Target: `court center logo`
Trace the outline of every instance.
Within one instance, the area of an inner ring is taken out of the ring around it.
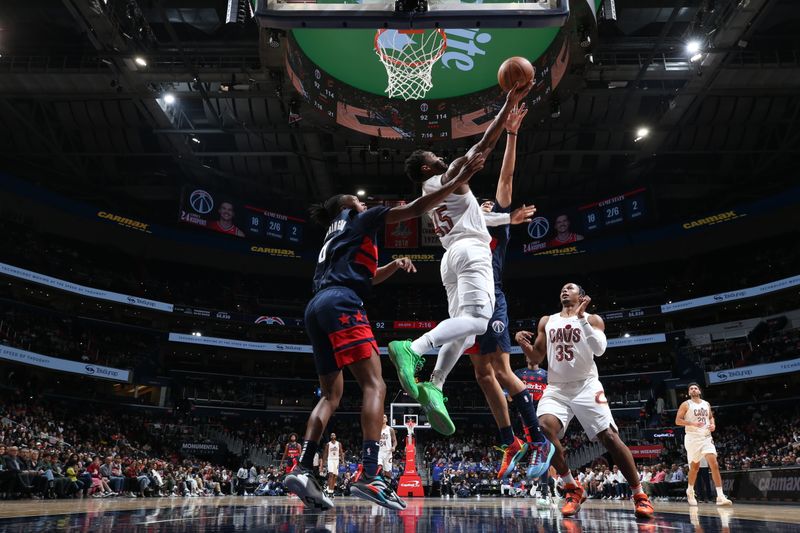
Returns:
[[[497,320],[493,322],[491,326],[494,332],[498,334],[503,333],[505,330],[505,325],[501,320]]]
[[[206,191],[198,189],[192,192],[189,198],[189,202],[192,208],[198,213],[204,215],[210,213],[214,206],[214,201],[212,195]]]
[[[533,219],[528,225],[527,231],[529,235],[532,239],[538,240],[544,238],[547,234],[549,230],[549,221],[544,217],[539,216]]]

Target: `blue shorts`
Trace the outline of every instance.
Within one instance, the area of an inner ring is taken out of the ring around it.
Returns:
[[[509,322],[505,294],[500,290],[495,290],[495,306],[493,315],[489,321],[486,333],[478,337],[476,344],[480,347],[480,354],[483,355],[495,353],[499,348],[502,353],[509,353],[511,348],[510,335],[508,329]]]
[[[345,287],[335,286],[320,290],[308,304],[305,311],[305,327],[313,348],[316,368],[318,375],[325,375],[339,370],[343,367],[369,357],[374,353],[378,353],[378,347],[361,299],[353,290]]]

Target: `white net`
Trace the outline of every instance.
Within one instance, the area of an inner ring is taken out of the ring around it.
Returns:
[[[443,29],[423,30],[404,30],[382,29],[377,31],[375,39],[376,52],[387,72],[388,84],[385,91],[390,98],[422,99],[432,87],[432,67],[446,50],[446,35]]]

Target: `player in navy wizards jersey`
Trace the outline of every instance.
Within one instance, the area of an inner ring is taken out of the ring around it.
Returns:
[[[529,451],[533,450],[531,475],[536,477],[547,471],[553,452],[553,447],[540,431],[534,406],[525,384],[511,370],[509,354],[511,346],[506,299],[502,289],[502,276],[510,230],[509,224],[529,222],[536,208],[523,206],[511,213],[512,188],[516,154],[516,141],[519,128],[527,112],[524,105],[511,111],[506,122],[507,140],[495,201],[483,202],[482,207],[491,238],[492,263],[494,276],[495,308],[485,334],[479,337],[474,348],[468,351],[474,367],[476,379],[485,396],[498,427],[503,457],[497,478],[504,478],[511,474],[518,462],[525,458]],[[532,435],[531,439],[523,440],[514,435],[504,391],[508,392],[513,405],[521,414],[526,434]]]
[[[513,372],[526,386],[536,408],[547,386],[547,371],[543,369],[539,368],[538,364],[533,363],[528,359],[526,367],[520,368]],[[542,497],[537,503],[542,506],[549,506],[555,496],[555,480],[545,472],[539,479],[539,488]]]
[[[319,255],[313,283],[314,295],[305,310],[305,327],[312,344],[322,395],[309,417],[305,432],[299,464],[284,482],[307,506],[322,509],[333,508],[333,502],[325,495],[313,472],[313,460],[323,432],[339,404],[343,390],[342,368],[347,365],[362,390],[363,474],[351,487],[352,494],[391,509],[401,510],[406,506],[378,471],[379,442],[383,420],[386,385],[383,380],[377,345],[362,301],[374,285],[384,281],[399,269],[415,273],[415,267],[406,257],[378,268],[377,230],[387,223],[395,223],[421,216],[441,202],[458,187],[466,184],[473,174],[483,168],[484,158],[480,153],[470,157],[454,179],[440,190],[405,205],[389,208],[381,206],[368,209],[355,195],[337,195],[310,209],[312,219],[328,229]]]

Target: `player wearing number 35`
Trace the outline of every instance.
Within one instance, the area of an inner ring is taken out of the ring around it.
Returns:
[[[563,516],[571,516],[577,513],[586,497],[580,483],[573,478],[567,465],[565,453],[560,441],[573,417],[577,418],[589,438],[594,441],[598,439],[609,452],[630,485],[634,496],[636,517],[653,518],[653,507],[643,489],[631,452],[621,440],[599,378],[594,356],[603,356],[607,345],[602,317],[585,312],[592,300],[578,284],[568,283],[561,290],[560,296],[562,312],[540,318],[536,338],[531,332],[521,331],[516,334],[516,340],[531,363],[538,364],[547,356],[548,366],[548,385],[538,405],[537,412],[541,429],[557,449],[551,463],[564,482],[565,504],[561,509]]]

